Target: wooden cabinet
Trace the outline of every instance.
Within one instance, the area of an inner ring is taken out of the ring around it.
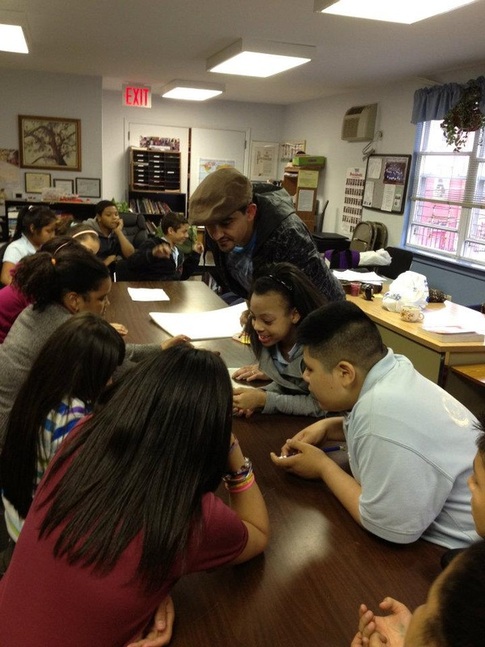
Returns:
[[[162,215],[168,210],[186,213],[186,194],[181,192],[181,153],[177,151],[170,151],[152,150],[143,148],[131,147],[129,151],[129,200],[130,208],[138,212],[148,215]]]
[[[285,167],[282,185],[293,198],[298,216],[305,222],[310,231],[314,231],[316,216],[315,212],[316,208],[316,197],[320,170],[324,167],[320,165],[302,166],[289,166]]]

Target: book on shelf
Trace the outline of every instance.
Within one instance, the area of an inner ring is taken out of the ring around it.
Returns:
[[[425,325],[421,326],[423,331],[430,334],[438,340],[447,343],[453,343],[470,342],[483,343],[485,340],[485,332],[476,331],[465,326],[458,324],[430,325]]]

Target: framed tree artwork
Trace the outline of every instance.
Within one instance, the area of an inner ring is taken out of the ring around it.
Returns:
[[[19,115],[19,137],[20,167],[25,168],[52,170],[81,171],[81,122],[77,119],[49,117],[42,117]]]

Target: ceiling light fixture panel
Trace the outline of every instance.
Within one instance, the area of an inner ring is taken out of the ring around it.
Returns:
[[[316,47],[289,43],[283,43],[275,41],[267,41],[240,39],[230,46],[207,59],[207,70],[212,72],[266,78],[310,61],[316,50]]]
[[[181,100],[200,101],[204,101],[219,95],[225,91],[225,86],[222,84],[195,82],[179,80],[174,80],[162,88],[161,95],[164,98],[168,98]]]
[[[26,54],[29,52],[28,43],[28,27],[26,14],[21,11],[0,11],[0,51]]]
[[[384,0],[314,0],[314,11],[328,14],[398,23],[410,24],[441,14],[449,12],[466,5],[478,1],[476,0],[406,0],[406,2],[394,3]]]

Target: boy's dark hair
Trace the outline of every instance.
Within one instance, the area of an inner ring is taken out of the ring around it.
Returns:
[[[95,208],[95,212],[97,216],[102,214],[103,211],[107,208],[112,206],[116,207],[116,203],[112,201],[108,200],[101,200],[101,201],[97,203]]]
[[[188,224],[188,221],[183,214],[178,213],[174,212],[168,212],[162,217],[161,222],[161,228],[164,234],[167,234],[170,227],[176,231],[184,225]]]
[[[291,263],[282,262],[264,266],[257,274],[250,289],[249,300],[253,294],[262,295],[272,292],[278,293],[287,305],[288,311],[294,308],[298,311],[300,318],[298,325],[306,318],[308,314],[326,303],[327,299],[318,291],[314,285],[302,271]],[[251,317],[247,320],[249,324],[247,328],[250,336],[251,346],[258,360],[263,348],[253,327],[250,323]]]
[[[308,347],[310,355],[316,358],[328,369],[333,368],[340,360],[345,360],[367,371],[384,356],[386,350],[377,327],[367,315],[355,304],[345,301],[338,301],[329,303],[310,314],[300,326],[297,333],[298,342]]]
[[[477,448],[485,464],[485,411],[477,416],[478,422],[477,428],[479,432],[476,442]]]
[[[23,208],[20,212],[18,216],[15,230],[13,235],[12,240],[16,240],[20,238],[22,234],[29,235],[31,232],[31,226],[35,231],[39,231],[53,222],[57,220],[57,216],[49,207],[43,206],[37,206],[31,205]]]
[[[430,644],[436,644],[445,647],[482,647],[484,643],[485,627],[485,615],[483,611],[485,603],[485,541],[481,540],[468,548],[452,562],[448,568],[450,572],[442,581],[441,586],[438,591],[438,614],[427,623],[426,632],[426,638]]]

